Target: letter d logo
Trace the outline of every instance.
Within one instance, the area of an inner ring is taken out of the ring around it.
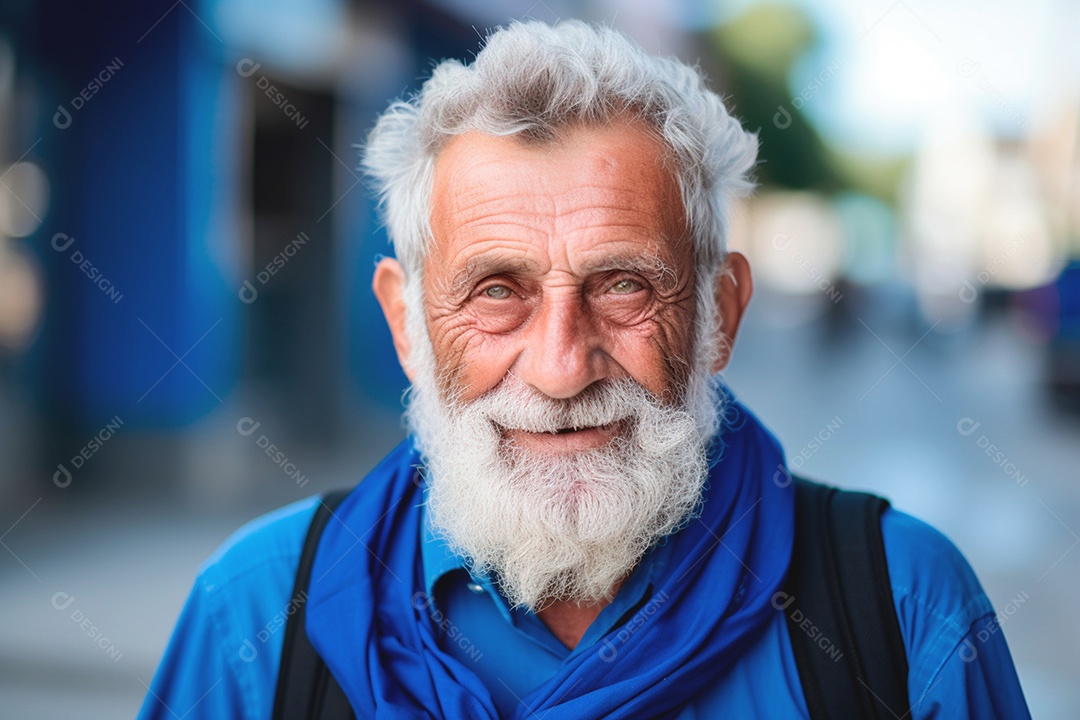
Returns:
[[[794,601],[794,597],[787,593],[782,591],[778,591],[771,597],[771,603],[774,608],[778,610],[786,610]]]
[[[63,105],[59,105],[53,119],[54,126],[62,130],[67,128],[71,125],[72,117]]]
[[[789,470],[784,465],[778,465],[778,470],[774,472],[773,481],[776,486],[780,488],[785,488],[791,485],[793,478]]]
[[[251,304],[258,298],[258,292],[254,286],[246,279],[238,293],[240,300],[246,304]]]
[[[977,430],[981,426],[981,422],[978,422],[969,417],[964,417],[959,420],[957,424],[957,429],[958,433],[964,436],[969,436]]]
[[[244,436],[249,436],[254,433],[257,428],[261,426],[261,422],[254,421],[252,418],[244,417],[237,422],[237,429],[238,433]]]
[[[249,663],[255,660],[258,654],[258,650],[249,640],[245,639],[241,647],[238,652],[240,658],[244,663]]]
[[[74,600],[74,596],[62,591],[54,594],[52,598],[51,603],[56,610],[64,610],[71,605]]]
[[[74,243],[75,238],[63,233],[55,233],[51,241],[51,244],[54,249],[59,252],[64,252]]]
[[[978,292],[970,281],[964,281],[958,293],[960,301],[966,304],[974,303],[978,296]]]
[[[239,61],[237,65],[237,73],[243,77],[249,77],[255,73],[262,65],[248,58],[244,58]]]
[[[773,123],[779,130],[787,129],[792,123],[792,116],[783,105],[779,105],[777,113],[774,114]]]
[[[784,233],[777,233],[771,240],[772,247],[776,250],[781,252],[787,250],[794,243],[794,238]]]
[[[972,77],[980,69],[981,64],[970,58],[962,58],[957,65],[957,74],[962,78],[966,79]]]
[[[58,465],[58,470],[54,473],[53,480],[54,483],[57,487],[62,489],[68,487],[72,481],[72,476],[63,463]]]

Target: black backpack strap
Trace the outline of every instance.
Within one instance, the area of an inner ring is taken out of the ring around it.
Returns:
[[[312,568],[321,535],[336,508],[348,493],[347,488],[330,492],[323,496],[309,527],[302,552],[290,604],[299,607],[288,619],[281,659],[272,720],[318,720],[322,718],[342,719],[355,717],[346,696],[307,637],[305,627],[308,590]]]
[[[796,517],[795,544],[783,604],[796,661],[811,720],[847,719],[894,720],[909,714],[908,667],[905,648],[893,601],[879,520],[889,502],[871,494],[837,489],[796,477]]]

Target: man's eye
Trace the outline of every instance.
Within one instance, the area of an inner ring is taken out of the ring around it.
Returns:
[[[630,294],[642,289],[643,289],[641,284],[631,279],[623,279],[620,280],[612,286],[611,291],[616,294]]]
[[[484,290],[483,294],[491,299],[500,300],[504,300],[510,298],[513,293],[509,288],[503,285],[494,285]]]

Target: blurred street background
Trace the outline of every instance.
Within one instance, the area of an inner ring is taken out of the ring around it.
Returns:
[[[762,144],[758,194],[734,211],[732,245],[750,256],[757,290],[726,377],[735,392],[780,437],[793,469],[839,485],[872,489],[945,532],[969,558],[997,609],[1035,718],[1080,717],[1080,210],[1080,6],[1067,0],[824,0],[780,4],[741,0],[484,0],[217,0],[0,2],[0,718],[126,718],[136,713],[200,563],[240,524],[285,503],[360,479],[403,436],[399,403],[405,383],[369,285],[375,258],[391,252],[358,164],[358,147],[388,101],[418,87],[437,58],[470,59],[488,29],[516,18],[580,18],[614,25],[652,51],[697,62]]]

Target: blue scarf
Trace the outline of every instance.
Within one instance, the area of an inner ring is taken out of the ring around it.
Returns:
[[[647,617],[632,618],[623,626],[636,631],[618,635],[618,626],[591,651],[570,658],[556,674],[522,700],[515,717],[600,718],[669,718],[723,674],[757,638],[773,612],[769,599],[781,586],[789,563],[794,530],[794,497],[778,442],[746,408],[731,399],[713,457],[701,515],[671,537],[671,557],[655,586]],[[433,619],[413,597],[424,589],[420,547],[422,483],[416,470],[421,461],[410,439],[398,446],[343,502],[325,529],[315,560],[307,608],[307,634],[361,718],[499,718],[487,688],[474,673],[441,649]],[[617,658],[612,662],[611,643],[617,647]]]

